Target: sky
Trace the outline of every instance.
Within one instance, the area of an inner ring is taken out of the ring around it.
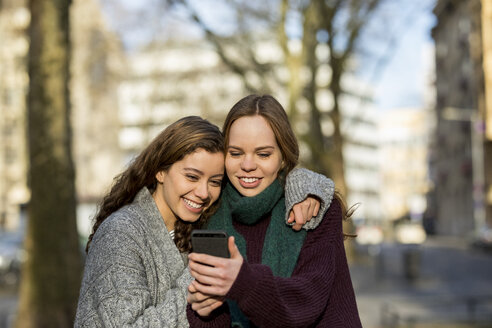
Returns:
[[[433,6],[427,6],[427,10],[422,11],[411,20],[410,24],[402,35],[398,40],[395,48],[378,79],[375,81],[374,90],[374,95],[375,107],[384,110],[391,110],[400,108],[417,107],[423,107],[428,106],[429,88],[431,88],[433,81],[434,59],[434,44],[431,35],[431,30],[435,26],[436,22],[431,10]],[[432,4],[434,1],[426,1]]]

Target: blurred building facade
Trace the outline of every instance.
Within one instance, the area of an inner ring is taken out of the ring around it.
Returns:
[[[418,223],[422,223],[427,204],[426,196],[430,189],[429,170],[428,164],[430,139],[434,126],[434,119],[433,114],[430,110],[419,108],[403,108],[380,114],[380,145],[381,149],[380,164],[382,177],[381,190],[381,203],[385,218],[389,223],[399,220],[408,220]]]
[[[246,92],[239,77],[227,68],[210,45],[203,41],[196,40],[179,42],[175,41],[169,41],[165,43],[154,43],[128,56],[128,70],[119,88],[119,118],[121,125],[119,137],[119,145],[124,153],[127,163],[139,152],[161,131],[169,124],[184,116],[193,115],[198,115],[221,127],[227,113],[234,103],[244,96]]]
[[[485,60],[486,49],[490,49],[490,21],[484,22],[481,17],[486,17],[486,10],[490,19],[490,1],[470,0],[471,1],[439,0],[434,10],[438,22],[432,33],[436,46],[436,108],[437,122],[436,133],[433,145],[431,166],[434,189],[430,199],[433,199],[433,208],[430,212],[435,219],[437,233],[463,236],[482,228],[486,222],[492,223],[492,193],[491,189],[492,175],[491,146],[492,138],[490,133],[484,134],[492,128],[485,122],[490,121],[492,101],[490,94],[491,64],[486,65],[491,59]]]
[[[29,197],[29,191],[27,187],[27,164],[25,99],[29,83],[26,64],[29,44],[26,33],[30,20],[30,15],[23,0],[2,0],[0,4],[0,38],[1,42],[0,53],[0,191],[0,230],[11,230],[17,228],[19,217],[20,205],[28,201]]]
[[[118,148],[118,136],[119,132],[117,90],[117,78],[123,67],[123,57],[118,41],[106,26],[97,0],[74,0],[71,7],[72,43],[71,82],[70,80],[74,160],[76,167],[76,182],[79,210],[84,204],[96,202],[108,188],[114,176],[123,166],[123,160]],[[4,0],[0,2],[0,39],[2,43],[0,50],[0,147],[0,229],[12,230],[18,227],[21,205],[28,203],[30,197],[27,178],[27,144],[26,97],[29,84],[27,69],[27,58],[29,43],[27,32],[30,16],[26,1]]]
[[[344,159],[344,171],[347,188],[347,206],[357,205],[357,209],[353,215],[354,222],[360,221],[370,225],[383,226],[385,218],[381,204],[381,172],[379,164],[381,153],[377,110],[373,108],[371,102],[367,101],[363,95],[346,94],[340,97],[341,114],[342,114],[341,130],[344,137],[343,153]],[[361,82],[353,78],[347,78],[353,90],[367,90],[367,87],[363,86]]]
[[[73,0],[71,7],[71,34],[72,48],[70,94],[72,107],[73,155],[76,166],[77,217],[79,233],[86,236],[91,228],[91,221],[96,209],[96,205],[104,194],[109,190],[113,179],[124,168],[124,157],[119,147],[119,137],[120,123],[118,119],[118,88],[121,76],[125,70],[125,59],[121,43],[117,36],[109,28],[102,11],[100,0]]]
[[[114,176],[122,170],[124,164],[121,152],[119,148],[119,136],[120,124],[118,118],[118,88],[122,72],[126,69],[123,51],[119,39],[108,27],[104,17],[98,0],[73,0],[71,7],[71,37],[72,43],[71,76],[70,87],[71,93],[74,160],[76,164],[76,181],[77,195],[79,204],[97,202],[102,195],[108,190]]]
[[[485,123],[484,153],[485,180],[486,217],[486,224],[490,229],[492,226],[492,1],[482,1],[481,15],[482,29],[482,48],[483,74],[483,81],[484,85],[483,90],[483,96],[481,102],[481,114]]]

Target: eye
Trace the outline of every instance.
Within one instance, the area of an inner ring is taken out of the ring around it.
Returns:
[[[222,183],[222,180],[211,180],[210,183],[213,187],[221,187]]]
[[[258,156],[261,158],[267,158],[271,156],[271,153],[267,153],[261,152],[263,153],[258,153]]]
[[[190,174],[186,174],[186,178],[191,181],[198,181],[199,179],[199,177],[195,175]]]
[[[229,151],[229,155],[232,157],[237,157],[241,155],[241,152],[237,151]]]

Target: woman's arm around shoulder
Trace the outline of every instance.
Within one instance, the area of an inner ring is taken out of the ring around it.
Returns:
[[[286,220],[287,224],[291,225],[295,224],[289,218],[291,212],[294,208],[294,206],[298,206],[309,197],[313,197],[321,203],[317,215],[312,218],[304,218],[306,222],[302,227],[306,230],[314,229],[319,225],[331,203],[334,195],[335,186],[332,180],[322,175],[304,168],[295,168],[287,175],[285,189]]]

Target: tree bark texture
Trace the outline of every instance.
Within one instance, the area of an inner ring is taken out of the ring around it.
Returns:
[[[29,5],[31,13],[30,42],[28,69],[30,82],[27,103],[29,155],[29,182],[32,194],[28,209],[28,219],[25,245],[28,256],[23,268],[20,292],[19,309],[15,327],[73,327],[81,276],[81,265],[76,222],[76,207],[74,177],[74,165],[72,161],[69,92],[68,88],[70,51],[69,32],[69,0],[31,0]]]

